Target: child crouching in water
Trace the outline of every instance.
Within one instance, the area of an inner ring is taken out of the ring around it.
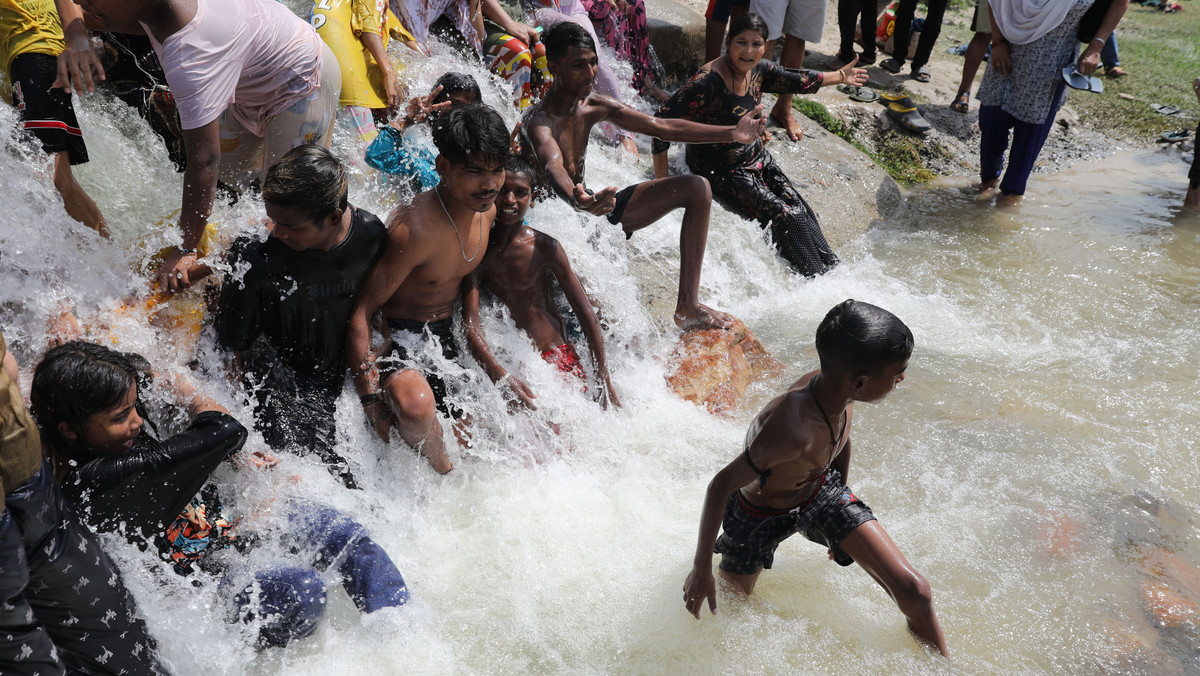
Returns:
[[[683,586],[685,606],[697,619],[706,598],[711,611],[716,614],[716,587],[712,569],[712,555],[721,552],[720,576],[737,594],[750,595],[762,570],[771,567],[777,546],[796,532],[829,549],[830,557],[844,567],[856,562],[897,602],[914,636],[946,657],[949,652],[933,606],[930,585],[908,562],[866,504],[856,498],[847,484],[851,452],[850,430],[854,402],[879,402],[902,382],[914,344],[910,330],[893,314],[870,304],[847,300],[830,310],[815,333],[820,369],[804,375],[785,393],[769,402],[751,424],[742,453],[716,474],[706,491],[693,567]]]
[[[556,279],[578,320],[588,344],[596,370],[595,378],[600,385],[600,401],[606,408],[610,401],[617,408],[621,405],[610,379],[601,328],[589,298],[572,269],[564,250],[555,238],[527,226],[524,221],[531,199],[533,170],[529,163],[517,156],[506,163],[505,181],[496,200],[497,214],[485,257],[479,269],[479,281],[507,306],[516,325],[530,336],[543,358],[563,372],[587,380],[574,345],[566,339],[563,319],[559,314],[551,296],[551,281]],[[482,339],[478,326],[479,288],[468,285],[464,294],[464,316],[468,343],[494,383],[508,375],[488,352],[485,357],[475,346]]]

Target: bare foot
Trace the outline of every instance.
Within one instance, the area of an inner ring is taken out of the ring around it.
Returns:
[[[772,110],[771,118],[785,129],[788,137],[794,142],[801,140],[803,138],[804,132],[792,113],[788,112],[783,120],[779,119]]]
[[[1002,193],[996,198],[996,206],[1003,207],[1008,207],[1020,205],[1023,195],[1013,195]]]
[[[727,314],[698,303],[695,308],[688,310],[677,308],[674,318],[676,325],[684,331],[699,329],[727,329],[732,326],[734,318]]]
[[[975,192],[982,194],[993,190],[996,186],[999,180],[998,178],[988,181],[979,183],[974,186]]]
[[[622,146],[628,153],[632,154],[634,162],[640,162],[640,155],[635,140],[630,136],[622,135],[620,142]]]

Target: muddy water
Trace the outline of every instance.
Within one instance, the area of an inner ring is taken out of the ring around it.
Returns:
[[[733,420],[717,420],[669,393],[662,381],[673,334],[662,329],[677,267],[678,215],[627,242],[603,221],[585,221],[558,202],[535,207],[530,222],[560,238],[615,328],[608,338],[612,371],[626,408],[607,412],[549,370],[501,311],[490,310],[484,327],[500,356],[533,385],[542,409],[512,416],[475,366],[460,367],[474,380],[462,394],[477,423],[474,447],[455,453],[456,472],[439,478],[399,442],[386,447],[367,432],[349,390],[339,408],[340,445],[366,489],[351,493],[311,461],[286,453],[281,468],[267,475],[224,469],[216,477],[234,510],[268,533],[277,519],[270,498],[318,501],[352,512],[392,554],[415,594],[411,607],[363,617],[336,588],[330,592],[328,619],[313,637],[285,650],[258,654],[248,647],[242,629],[224,623],[216,578],[176,578],[129,544],[107,538],[168,658],[180,673],[825,673],[1092,672],[1124,666],[1118,656],[1135,641],[1152,660],[1195,672],[1200,643],[1195,627],[1155,629],[1142,608],[1138,584],[1158,579],[1140,564],[1149,543],[1199,565],[1195,514],[1200,514],[1196,364],[1200,356],[1200,216],[1180,213],[1185,167],[1174,154],[1123,155],[1036,180],[1024,206],[1004,212],[975,202],[954,182],[913,193],[902,219],[874,227],[832,274],[809,282],[789,274],[761,242],[757,227],[715,210],[705,271],[704,299],[743,318],[796,376],[816,366],[811,337],[826,309],[848,297],[880,304],[910,323],[917,341],[907,380],[887,401],[858,411],[851,483],[935,589],[935,599],[954,658],[947,664],[916,647],[889,598],[860,570],[832,565],[821,548],[795,539],[784,544],[748,603],[721,597],[719,615],[695,621],[682,609],[680,587],[690,565],[703,489],[713,473],[736,455],[749,417],[788,380],[757,384]],[[169,368],[181,368],[192,355],[177,339],[113,312],[113,301],[139,284],[129,267],[173,236],[151,226],[177,207],[180,185],[156,140],[128,109],[89,98],[81,111],[93,160],[78,173],[107,216],[115,238],[103,243],[67,219],[35,157],[7,138],[0,158],[5,206],[0,242],[0,324],[27,370],[41,353],[44,319],[61,299],[113,324],[96,332]],[[353,203],[384,215],[395,204],[396,193],[356,164]],[[592,185],[626,185],[633,170],[618,150],[602,149],[588,161]],[[205,333],[197,346],[202,380],[244,420]],[[258,232],[261,205],[250,199],[215,214],[227,232]],[[434,68],[411,63],[406,73],[417,90],[429,88]],[[360,151],[343,128],[334,149],[348,160]],[[1152,498],[1172,500],[1156,521],[1140,507]],[[284,558],[268,537],[255,558]],[[484,97],[499,106],[504,93],[489,86]]]

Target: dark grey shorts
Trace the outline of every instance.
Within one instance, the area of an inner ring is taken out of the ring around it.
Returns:
[[[768,509],[750,504],[742,495],[741,491],[736,491],[727,504],[723,522],[723,530],[713,550],[723,555],[719,567],[732,574],[749,575],[772,567],[774,552],[781,542],[796,533],[801,533],[810,540],[830,548],[838,565],[847,566],[854,561],[837,546],[855,528],[875,518],[870,508],[853,495],[852,491],[842,483],[841,473],[832,468],[827,471],[814,495],[805,503],[789,510]]]

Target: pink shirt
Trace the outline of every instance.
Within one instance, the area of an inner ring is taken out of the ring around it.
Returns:
[[[318,87],[322,65],[322,43],[313,28],[276,0],[197,0],[197,12],[192,21],[161,43],[150,36],[177,104],[183,130],[199,128],[216,119],[227,109],[246,130],[261,136],[268,119],[311,94]]]

